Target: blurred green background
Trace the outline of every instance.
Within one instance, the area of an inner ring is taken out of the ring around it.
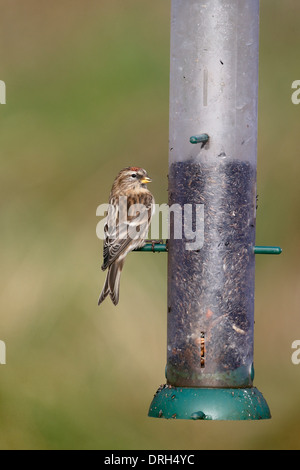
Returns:
[[[6,82],[8,104],[0,106],[1,177],[1,291],[0,340],[6,341],[7,365],[0,365],[0,449],[300,449],[300,367],[291,363],[291,343],[300,337],[299,205],[300,195],[299,123],[300,107],[291,103],[291,83],[299,78],[300,4],[297,0],[263,0],[261,7],[258,174],[259,204],[257,226],[257,244],[281,245],[284,250],[280,257],[258,256],[256,273],[255,384],[264,394],[271,409],[273,420],[260,422],[200,422],[155,420],[147,417],[148,408],[156,388],[163,382],[166,352],[166,256],[132,253],[126,262],[121,283],[121,302],[116,309],[108,300],[98,309],[97,299],[104,281],[104,273],[100,270],[102,243],[96,236],[96,206],[106,201],[115,175],[125,165],[145,166],[154,181],[151,187],[158,203],[167,202],[169,51],[170,1],[110,0],[26,0],[9,0],[0,3],[0,79]]]

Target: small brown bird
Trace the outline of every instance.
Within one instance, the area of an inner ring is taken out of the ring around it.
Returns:
[[[127,167],[119,172],[113,184],[109,199],[109,204],[106,223],[104,227],[105,239],[103,249],[103,260],[102,271],[108,269],[106,280],[98,301],[99,306],[107,296],[109,294],[114,305],[117,305],[119,300],[119,293],[120,277],[126,255],[131,251],[144,245],[150,223],[154,210],[154,197],[148,189],[146,185],[152,181],[145,170],[139,167]]]

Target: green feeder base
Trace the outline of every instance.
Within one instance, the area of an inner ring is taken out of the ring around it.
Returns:
[[[160,387],[156,393],[150,406],[148,416],[156,418],[175,419],[208,420],[251,420],[270,419],[271,417],[269,408],[263,396],[255,387],[239,389],[237,388],[198,388],[174,387],[169,385],[165,385]]]

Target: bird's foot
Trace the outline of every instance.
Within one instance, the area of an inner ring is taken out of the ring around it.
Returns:
[[[163,240],[162,239],[158,240],[153,240],[149,239],[151,240],[145,240],[146,245],[147,244],[151,244],[152,248],[152,251],[154,254],[155,250],[155,245],[158,244],[163,244]]]

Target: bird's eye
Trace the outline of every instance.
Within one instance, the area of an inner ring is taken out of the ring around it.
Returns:
[[[132,174],[131,176],[132,178],[136,178],[137,175],[136,174]]]

